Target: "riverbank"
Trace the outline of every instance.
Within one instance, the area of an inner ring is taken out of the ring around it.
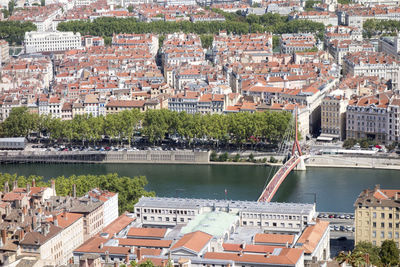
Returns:
[[[237,162],[231,161],[222,162],[209,160],[210,156],[210,152],[204,151],[189,151],[149,151],[97,152],[62,152],[48,151],[44,152],[32,151],[9,151],[0,153],[0,163],[4,164],[25,163],[68,163],[72,164],[87,163],[97,164],[114,163],[159,164],[186,164],[211,165],[258,166],[281,166],[283,157],[274,155],[274,158],[280,161],[279,163],[270,163],[268,161],[272,156],[261,155],[253,158],[267,160],[266,163],[260,162],[241,161]],[[393,170],[400,170],[400,157],[378,157],[376,156],[370,157],[338,155],[310,155],[305,158],[305,167],[338,168],[380,169]]]
[[[312,155],[305,159],[305,163],[306,167],[344,168],[374,169],[396,170],[400,170],[400,158],[394,157],[370,157],[335,155]]]

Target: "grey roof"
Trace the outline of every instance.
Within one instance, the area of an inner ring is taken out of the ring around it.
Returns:
[[[308,214],[314,210],[314,204],[294,203],[265,202],[248,201],[228,200],[195,199],[181,198],[152,197],[141,197],[135,207],[135,208],[140,207],[169,208],[184,209],[198,209],[204,207],[215,207],[222,208],[237,209],[243,212],[254,212],[277,213],[304,214]]]
[[[0,138],[0,142],[25,142],[25,137],[13,137],[11,138]]]

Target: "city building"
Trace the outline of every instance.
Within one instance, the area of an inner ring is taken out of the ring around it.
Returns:
[[[346,137],[346,112],[349,101],[343,91],[339,90],[335,90],[328,95],[324,97],[321,103],[321,134],[319,138],[324,137],[338,139],[343,141]]]
[[[88,192],[89,193],[85,196],[89,198],[89,197],[97,199],[104,203],[103,208],[104,227],[108,226],[109,224],[118,218],[118,193],[111,192],[105,191],[98,189],[93,189]]]
[[[48,52],[61,51],[65,51],[73,49],[81,48],[82,44],[81,36],[79,32],[75,33],[71,32],[25,32],[24,44],[25,52],[27,53]]]
[[[300,204],[292,203],[288,204],[282,203],[269,203],[245,201],[228,201],[220,200],[192,199],[188,202],[186,199],[172,198],[160,198],[142,197],[135,205],[135,213],[139,222],[148,227],[158,225],[173,226],[179,224],[185,224],[194,219],[198,215],[210,211],[218,211],[237,214],[239,221],[239,225],[245,227],[260,227],[260,229],[271,231],[277,231],[296,232],[303,229],[312,221],[315,216],[315,206],[312,204]]]
[[[399,213],[400,205],[400,190],[388,189],[381,189],[379,185],[376,185],[374,189],[364,189],[357,198],[354,204],[355,214],[355,244],[364,241],[372,243],[373,245],[380,246],[384,240],[391,239],[396,243],[399,248],[400,244],[400,211]]]
[[[347,106],[346,117],[346,138],[359,139],[368,138],[376,141],[380,143],[386,143],[387,139],[388,119],[387,109],[391,96],[390,91],[385,93],[380,93],[373,95],[364,96],[357,100],[351,100]]]
[[[355,53],[350,53],[344,57],[343,62],[343,75],[358,76],[376,76],[390,81],[394,89],[400,89],[398,84],[400,72],[400,66],[398,61],[395,56],[387,54],[380,52],[353,52]]]
[[[282,34],[281,38],[280,39],[280,45],[281,53],[288,54],[286,53],[301,52],[306,50],[310,50],[316,46],[316,41],[314,35],[312,34],[298,33],[300,34]]]
[[[0,66],[3,65],[8,62],[10,58],[9,55],[9,45],[7,41],[5,40],[0,40]]]

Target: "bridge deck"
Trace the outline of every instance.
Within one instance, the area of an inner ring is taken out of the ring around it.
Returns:
[[[277,173],[276,173],[265,188],[262,193],[258,199],[258,202],[270,202],[281,184],[287,176],[297,165],[300,162],[301,158],[297,155],[296,154],[293,156],[281,166]]]

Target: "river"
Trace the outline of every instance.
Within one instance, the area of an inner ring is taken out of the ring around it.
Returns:
[[[251,165],[242,166],[224,165],[206,165],[142,164],[75,164],[71,165],[65,164],[9,164],[0,166],[0,172],[16,173],[27,176],[31,174],[42,176],[46,179],[61,175],[68,176],[74,174],[96,174],[117,173],[123,176],[145,175],[150,183],[145,189],[155,191],[158,196],[175,196],[193,198],[206,198],[221,199],[225,198],[225,188],[229,199],[242,200],[256,200],[262,190],[267,176],[271,170],[271,167]],[[309,168],[305,171],[292,171],[280,187],[273,201],[286,202],[313,202],[315,192],[317,200],[317,210],[322,211],[345,212],[352,212],[354,202],[360,192],[366,188],[373,188],[375,184],[380,184],[382,188],[391,188],[400,189],[400,171],[390,170],[335,168]]]

